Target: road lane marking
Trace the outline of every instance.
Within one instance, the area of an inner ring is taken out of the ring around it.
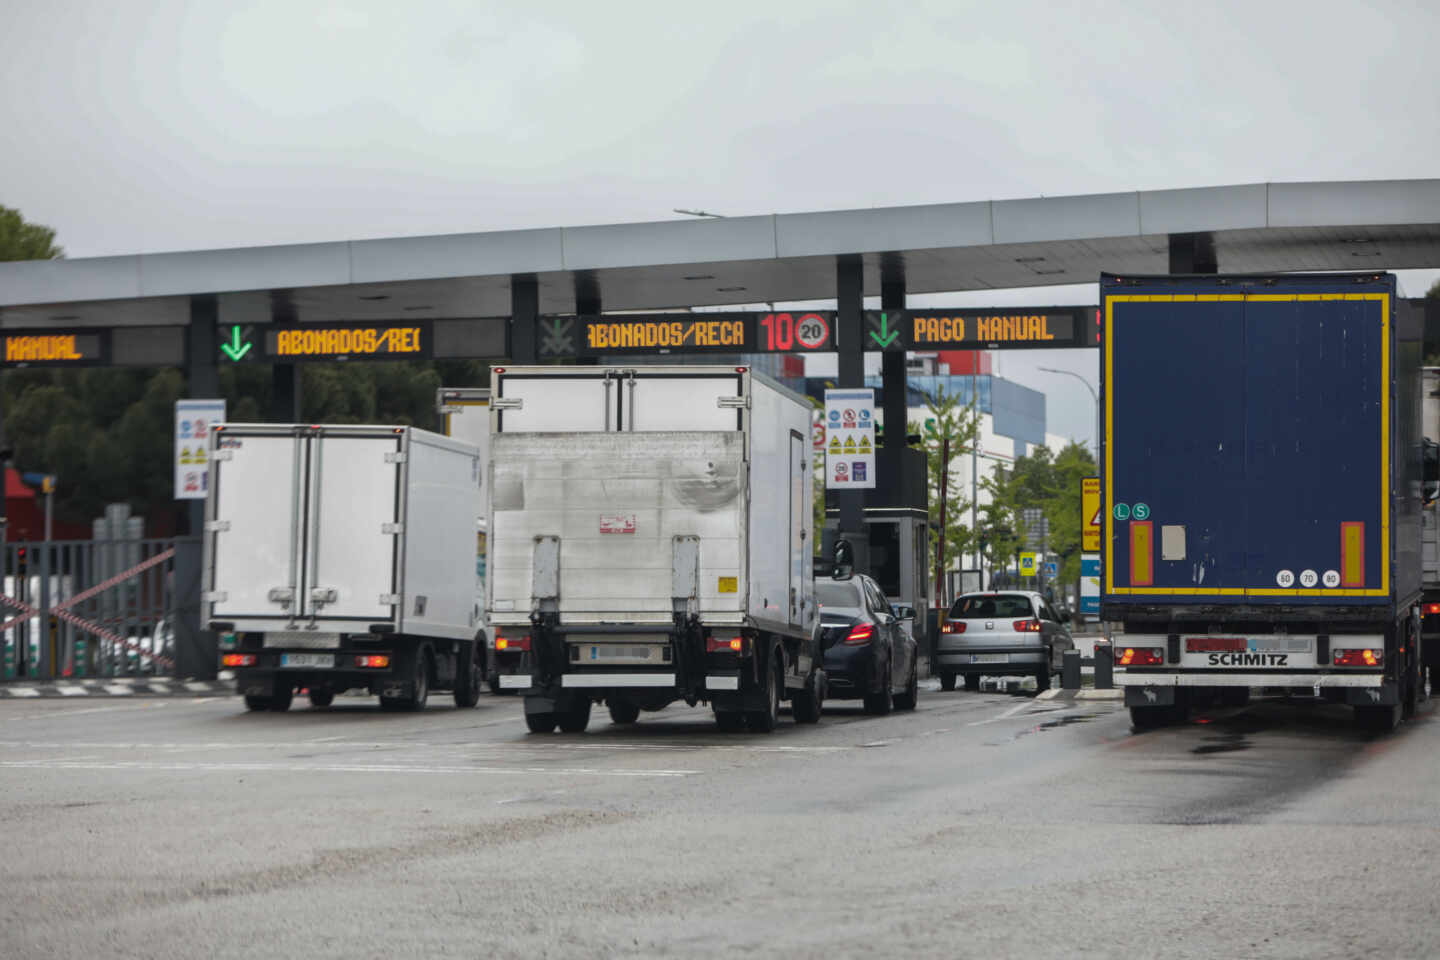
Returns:
[[[585,776],[631,778],[680,778],[700,775],[703,771],[683,769],[638,769],[578,767],[551,768],[543,767],[486,767],[392,764],[353,764],[246,762],[181,762],[125,761],[97,762],[77,760],[35,760],[31,761],[0,761],[0,768],[11,769],[76,770],[94,771],[99,770],[162,772],[217,772],[348,773],[474,775],[518,775]]]

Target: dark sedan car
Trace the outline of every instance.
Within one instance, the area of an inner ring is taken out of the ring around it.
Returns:
[[[918,693],[917,645],[874,580],[859,573],[847,579],[816,580],[816,597],[820,606],[821,642],[830,698],[863,699],[866,712],[886,715],[891,709],[912,710],[916,705]]]

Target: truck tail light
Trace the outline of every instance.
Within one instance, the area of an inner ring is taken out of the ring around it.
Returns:
[[[706,653],[726,652],[743,653],[744,647],[744,638],[740,636],[706,636]]]
[[[245,654],[229,653],[222,656],[222,665],[226,667],[247,667],[255,665],[257,661],[256,655],[252,654]]]
[[[499,652],[510,651],[529,652],[531,648],[531,638],[528,634],[518,638],[510,638],[498,635],[495,642],[495,649]]]
[[[1424,605],[1423,613],[1427,616],[1440,614],[1440,603],[1429,603]]]
[[[391,658],[387,655],[360,655],[355,657],[356,666],[362,668],[385,668],[389,667]]]
[[[1014,621],[1013,628],[1016,632],[1041,632],[1041,624],[1038,620],[1030,619],[1028,620],[1022,620]]]
[[[1125,648],[1120,654],[1118,662],[1119,666],[1146,665],[1163,665],[1165,652],[1163,648]]]
[[[843,645],[858,646],[870,644],[874,633],[872,625],[867,623],[855,626],[852,630],[842,641]]]
[[[1375,649],[1338,649],[1333,651],[1333,664],[1337,666],[1365,666],[1374,667],[1383,665],[1383,651]]]
[[[945,634],[957,634],[966,632],[967,623],[961,621],[947,622],[942,625],[941,632]]]

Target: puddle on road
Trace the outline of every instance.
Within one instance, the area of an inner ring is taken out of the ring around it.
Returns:
[[[1006,738],[987,742],[985,746],[999,746],[1009,744],[1029,735],[1075,724],[1087,722],[1103,715],[1099,713],[1083,713],[1081,714],[1070,714],[1027,727]]]

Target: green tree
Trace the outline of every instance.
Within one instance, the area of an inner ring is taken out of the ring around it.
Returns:
[[[55,232],[52,228],[26,222],[17,210],[0,206],[0,261],[39,260],[63,258],[63,249],[54,244]]]
[[[958,395],[942,390],[926,400],[927,417],[923,426],[911,424],[908,432],[921,434],[921,444],[927,459],[927,481],[932,520],[929,541],[929,555],[933,557],[943,535],[946,568],[953,568],[964,554],[973,550],[978,538],[967,521],[971,501],[962,492],[965,482],[957,474],[957,461],[979,441],[980,417],[973,399],[969,404],[962,404]],[[945,523],[943,532],[939,529],[943,483],[945,491]]]
[[[986,525],[989,530],[1004,530],[1008,533],[991,536],[991,549],[996,559],[1002,566],[1026,540],[1024,509],[1038,507],[1049,522],[1048,548],[1060,561],[1059,579],[1061,583],[1071,583],[1079,579],[1083,520],[1081,516],[1082,479],[1097,473],[1095,459],[1085,446],[1071,442],[1057,456],[1047,447],[1037,447],[1031,454],[1017,458],[1010,470],[999,469],[987,484],[993,501],[986,511]]]

